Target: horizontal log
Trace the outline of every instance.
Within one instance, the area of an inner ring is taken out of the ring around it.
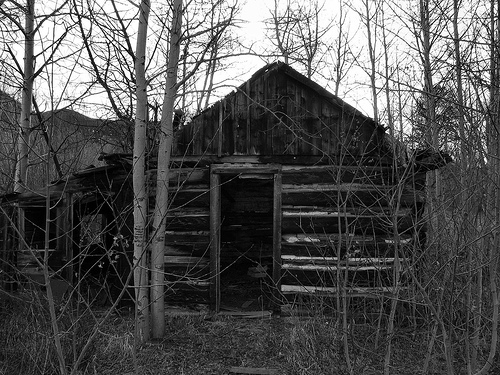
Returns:
[[[210,271],[208,265],[201,267],[195,267],[184,265],[174,264],[172,265],[166,265],[164,270],[165,276],[165,280],[171,283],[175,283],[180,281],[193,280],[208,280]]]
[[[293,234],[286,234],[282,236],[283,241],[289,243],[331,243],[338,244],[339,242],[353,244],[364,244],[387,243],[394,243],[398,240],[393,237],[395,236],[378,236],[346,234],[330,233],[297,233]],[[407,234],[399,237],[399,242],[402,244],[409,244],[413,238]]]
[[[182,280],[171,282],[170,280],[167,284],[169,288],[174,288],[176,287],[180,289],[182,285],[182,287],[189,287],[204,288],[208,288],[210,284],[210,280],[200,280],[193,279],[189,280]]]
[[[205,182],[209,182],[209,173],[208,168],[191,168],[173,168],[169,169],[168,177],[169,179],[169,185],[173,186],[174,184],[178,186],[182,185],[184,183]],[[147,171],[147,175],[149,182],[152,186],[156,184],[156,179],[157,169],[150,169]]]
[[[365,234],[373,235],[378,234],[386,236],[393,232],[393,225],[392,221],[382,217],[359,217],[354,216],[350,217],[342,217],[338,218],[325,216],[313,217],[287,216],[283,216],[282,221],[282,234],[305,233],[324,233],[347,232],[360,235]],[[414,230],[415,226],[413,218],[407,216],[400,218],[397,222],[397,228],[399,233],[404,234],[408,234]]]
[[[47,249],[42,249],[30,248],[28,249],[24,249],[18,250],[18,254],[22,254],[33,255],[39,256],[42,255],[47,251],[50,253],[54,252],[57,250],[53,248]]]
[[[190,190],[180,190],[170,193],[169,197],[170,201],[170,208],[189,207],[196,207],[203,208],[207,209],[210,204],[210,197],[209,190],[202,189],[198,189],[194,190],[188,189]],[[153,202],[155,200],[150,200]]]
[[[389,207],[389,197],[385,192],[373,191],[321,191],[314,190],[310,191],[282,191],[282,204],[285,205],[305,206],[313,204],[319,206],[327,206],[336,207],[339,203],[348,207]]]
[[[309,271],[318,271],[335,272],[340,270],[343,271],[347,270],[350,271],[357,271],[361,272],[366,271],[375,271],[388,270],[393,268],[393,266],[385,265],[380,265],[366,266],[346,263],[340,266],[323,264],[295,264],[285,263],[281,265],[283,270]]]
[[[393,245],[361,245],[341,246],[339,250],[337,245],[323,246],[316,244],[292,244],[282,243],[282,254],[293,256],[309,257],[313,256],[324,257],[336,257],[340,256],[342,259],[346,257],[360,257],[373,258],[384,257],[386,258],[393,257],[395,249]]]
[[[377,257],[371,258],[351,257],[349,258],[340,259],[340,264],[357,265],[387,264],[390,263],[394,263],[396,258],[392,257]],[[283,261],[299,263],[334,262],[339,262],[339,257],[320,257],[316,256],[308,257],[304,256],[286,255],[286,254],[281,256]],[[399,258],[400,261],[403,261],[404,259]]]
[[[272,164],[250,163],[223,163],[221,164],[212,164],[211,169],[212,173],[235,174],[271,174],[278,173],[281,169],[281,165]]]
[[[315,206],[311,207],[303,206],[283,206],[283,216],[298,217],[320,217],[363,218],[372,218],[374,217],[388,219],[404,217],[412,214],[412,210],[408,208],[400,209],[394,212],[377,208],[370,209],[366,208],[350,208],[346,210],[338,210],[334,208],[322,207]]]
[[[359,172],[368,175],[376,173],[390,173],[394,170],[392,166],[375,166],[353,165],[347,165],[327,164],[325,165],[283,165],[282,170],[284,175],[289,173],[306,172],[321,172],[338,171]]]
[[[178,193],[187,192],[185,193],[191,192],[195,192],[202,193],[210,190],[210,186],[209,183],[197,183],[189,184],[185,183],[181,187],[169,185],[169,192],[171,193],[180,192]],[[150,189],[156,189],[155,185]]]
[[[350,208],[365,208],[369,209],[386,208],[390,207],[391,202],[398,203],[402,207],[412,207],[421,206],[425,201],[425,194],[416,194],[404,192],[399,198],[392,196],[392,192],[388,191],[367,190],[363,191],[358,190],[354,191],[335,191],[309,189],[284,190],[282,193],[282,201],[284,205],[311,205],[312,201],[314,205],[321,206],[329,206],[336,207],[339,203]]]
[[[180,207],[182,208],[177,208],[168,210],[166,216],[167,220],[169,218],[179,218],[186,217],[184,218],[197,217],[208,217],[210,213],[209,210],[203,208],[195,207]]]
[[[174,256],[186,256],[203,257],[208,256],[209,252],[209,243],[201,245],[202,244],[189,244],[167,245],[165,247],[165,255]]]
[[[169,218],[167,218],[166,223],[166,231],[202,231],[210,229],[209,222],[209,217],[203,215],[196,217],[185,217],[181,216]]]
[[[165,242],[173,242],[175,243],[180,242],[195,243],[201,242],[205,242],[209,241],[210,237],[210,231],[206,230],[196,230],[188,231],[184,230],[174,231],[167,230],[165,233]]]
[[[393,162],[391,158],[381,157],[375,161],[373,158],[356,158],[342,155],[342,163],[338,163],[336,156],[325,157],[325,155],[317,156],[289,155],[236,155],[218,156],[205,153],[202,155],[173,155],[171,158],[171,163],[176,166],[196,166],[200,167],[218,163],[258,163],[290,165],[323,165],[334,166],[339,168],[343,168],[347,166],[351,166],[357,168],[361,166],[366,166],[380,168],[379,166],[387,168],[393,168]],[[155,159],[150,162],[155,165]]]
[[[181,186],[173,185],[169,185],[168,189],[168,193],[170,197],[174,196],[177,194],[182,194],[203,195],[209,192],[210,188],[208,184],[185,184]],[[156,185],[154,185],[149,187],[148,193],[149,195],[149,204],[150,206],[154,205],[154,200],[156,196]]]
[[[395,239],[394,236],[378,236],[346,234],[330,233],[293,233],[291,234],[285,234],[282,236],[283,242],[290,243],[325,243],[329,244],[332,243],[336,245],[340,243],[357,244],[357,245],[366,244],[394,243],[398,241],[402,244],[409,244],[413,237],[409,235],[402,235],[399,239]]]
[[[204,257],[184,256],[165,255],[164,258],[165,266],[170,265],[183,265],[191,267],[206,267],[209,263],[209,259]]]
[[[360,168],[352,166],[339,169],[334,166],[284,166],[283,171],[283,184],[300,184],[323,183],[361,183],[380,184],[389,185],[393,184],[392,175],[392,169],[376,167],[362,167]]]
[[[313,184],[282,184],[282,192],[287,193],[320,192],[336,191],[343,192],[354,192],[363,191],[361,192],[374,191],[384,193],[389,192],[392,188],[391,186],[383,185],[368,184],[352,183],[317,183]]]
[[[332,287],[312,286],[296,285],[281,285],[281,292],[284,294],[315,294],[324,295],[342,293],[344,288]],[[381,294],[390,294],[394,293],[394,287],[347,287],[345,290],[349,297],[377,297]]]
[[[393,283],[393,277],[394,271],[392,266],[377,267],[367,266],[340,267],[332,266],[318,266],[304,265],[304,267],[298,267],[288,266],[282,268],[281,280],[282,284],[305,285],[311,285],[329,287],[336,286],[340,283],[352,287],[362,287],[391,286]]]

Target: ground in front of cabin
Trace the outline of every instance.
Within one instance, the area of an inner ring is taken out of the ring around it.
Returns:
[[[347,332],[343,331],[335,317],[331,315],[310,313],[307,317],[291,312],[291,316],[272,317],[261,312],[243,312],[236,316],[212,314],[180,310],[167,312],[165,337],[134,349],[134,316],[129,310],[114,314],[99,329],[75,375],[101,375],[162,374],[167,375],[248,374],[327,375],[344,374],[369,375],[382,374],[387,344],[384,324],[378,325],[377,320],[350,319]],[[60,373],[48,311],[42,304],[10,302],[0,305],[0,374],[20,374],[27,375]],[[392,341],[392,351],[390,375],[421,374],[432,326],[422,325],[415,327],[402,324],[396,331]],[[73,312],[62,315],[58,321],[62,346],[67,367],[71,367],[95,327],[95,323],[105,314],[105,310],[77,316]],[[447,373],[440,338],[438,334],[429,366],[429,374],[435,375]],[[465,374],[464,356],[454,352],[456,375]],[[499,373],[500,368],[496,367],[491,373]],[[345,348],[344,343],[348,343],[348,357]],[[346,356],[350,360],[351,370],[347,364]]]
[[[139,374],[188,374],[192,375],[221,374],[238,374],[236,367],[245,368],[250,374],[349,374],[342,338],[334,318],[286,317],[265,319],[223,316],[213,318],[179,316],[167,318],[166,338],[145,345],[138,351],[136,363]],[[367,375],[382,374],[386,344],[380,335],[377,343],[376,326],[352,323],[348,334],[349,352],[354,374]],[[97,374],[133,374],[134,362],[132,354],[132,339],[130,335],[109,332],[108,336],[101,337],[104,350],[96,354],[89,366],[94,368]],[[394,349],[391,374],[417,374],[422,366],[427,339],[406,330],[397,333],[393,345]],[[445,371],[444,358],[433,358],[432,374],[441,374]]]

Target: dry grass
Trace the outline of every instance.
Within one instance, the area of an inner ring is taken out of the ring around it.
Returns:
[[[141,346],[134,357],[133,314],[121,316],[115,314],[99,332],[79,369],[78,375],[113,374],[133,374],[136,367],[139,374],[188,374],[192,375],[228,374],[231,367],[277,368],[280,374],[294,375],[319,374],[348,374],[342,343],[344,333],[348,335],[351,362],[355,374],[366,375],[382,374],[385,349],[384,335],[380,336],[376,346],[376,324],[350,322],[349,332],[342,332],[334,319],[330,317],[286,317],[261,320],[255,319],[245,319],[223,316],[209,318],[189,316],[168,317],[165,339]],[[29,303],[11,301],[0,309],[0,374],[21,374],[26,375],[58,373],[58,365],[53,346],[53,339],[46,310],[41,301],[33,300]],[[393,340],[393,355],[391,375],[420,374],[428,338],[427,329],[422,326],[420,332],[398,330]],[[86,316],[76,320],[68,315],[63,315],[59,321],[66,359],[69,367],[73,364],[74,348],[76,353],[82,348],[93,326],[93,320]],[[443,374],[445,369],[443,357],[438,347],[432,361],[431,374]],[[464,373],[458,363],[456,374]]]
[[[198,317],[168,317],[167,326],[167,335],[163,340],[147,344],[139,350],[137,363],[140,374],[228,374],[231,367],[250,367],[279,369],[280,374],[294,375],[317,374],[348,374],[341,341],[342,335],[332,318],[304,318],[292,317],[263,320],[250,320],[227,317],[220,317],[208,320]],[[375,327],[368,325],[361,325],[352,329],[349,336],[354,373],[368,375],[381,374],[385,345],[374,348]],[[107,339],[107,349],[102,351],[95,357],[94,370],[97,374],[134,373],[131,339],[126,332],[121,337],[109,335]],[[409,338],[405,335],[395,339],[394,367],[392,373],[400,375],[418,373],[425,347],[425,343],[421,337]]]

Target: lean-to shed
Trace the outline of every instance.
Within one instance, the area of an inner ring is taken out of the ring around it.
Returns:
[[[175,135],[169,183],[169,208],[166,219],[165,278],[167,300],[209,302],[216,312],[223,306],[259,309],[279,305],[300,294],[333,295],[344,290],[350,295],[367,297],[392,292],[396,281],[404,281],[404,264],[409,264],[422,245],[425,172],[447,163],[438,153],[424,152],[405,160],[403,151],[385,133],[384,128],[322,87],[283,63],[277,62],[258,70],[247,82],[178,129]],[[129,263],[122,259],[131,254],[132,222],[131,157],[122,153],[103,156],[108,166],[85,170],[52,186],[54,217],[54,238],[52,259],[70,280],[76,272],[94,274],[104,268],[91,260],[105,261],[105,268],[114,275],[113,285],[125,283]],[[4,196],[4,203],[43,207],[47,197],[42,191],[36,196]],[[150,208],[154,207],[155,160],[148,161]]]

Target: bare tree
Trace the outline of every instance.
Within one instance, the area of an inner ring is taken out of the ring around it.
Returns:
[[[336,32],[336,36],[330,46],[327,48],[329,53],[328,59],[330,63],[326,65],[326,69],[331,71],[328,78],[334,81],[334,88],[333,93],[339,97],[341,86],[344,90],[348,90],[345,80],[349,75],[349,73],[355,62],[359,57],[359,53],[356,53],[354,49],[358,47],[353,42],[349,29],[348,16],[348,11],[347,7],[343,1],[340,1],[338,7],[338,19],[335,25],[337,30]]]
[[[164,299],[164,271],[165,221],[168,205],[168,189],[170,160],[173,136],[173,116],[175,100],[178,88],[178,72],[182,27],[183,5],[182,0],[174,0],[173,7],[172,24],[170,32],[170,45],[165,87],[165,94],[162,111],[161,125],[159,137],[158,166],[157,173],[155,205],[152,230],[153,234],[152,240],[151,261],[152,273],[151,277],[152,289],[151,297],[152,309],[152,333],[155,338],[163,337],[165,328]]]
[[[31,123],[31,107],[33,91],[34,73],[34,35],[35,31],[34,24],[34,4],[35,0],[28,0],[25,9],[25,24],[23,32],[25,37],[24,48],[24,60],[23,83],[21,110],[19,132],[16,169],[14,187],[14,192],[23,192],[26,187],[25,185],[27,177],[28,154],[29,150],[28,146]]]
[[[136,95],[137,99],[136,112],[134,146],[133,160],[134,220],[134,266],[133,270],[136,295],[136,339],[141,343],[149,339],[149,311],[147,257],[146,251],[147,237],[147,222],[148,200],[145,174],[146,162],[146,135],[148,103],[147,98],[147,84],[145,72],[146,64],[146,49],[150,4],[149,0],[142,0],[139,9],[139,24],[136,49],[135,68],[137,84],[136,89]]]
[[[278,52],[284,59],[287,64],[297,63],[301,65],[307,77],[311,78],[316,72],[321,71],[324,66],[328,47],[327,36],[333,26],[333,21],[329,20],[324,11],[325,2],[320,4],[318,0],[313,1],[305,5],[301,2],[293,0],[287,0],[285,5],[278,0],[274,0],[274,8],[270,10],[271,18],[266,21],[270,40]]]

